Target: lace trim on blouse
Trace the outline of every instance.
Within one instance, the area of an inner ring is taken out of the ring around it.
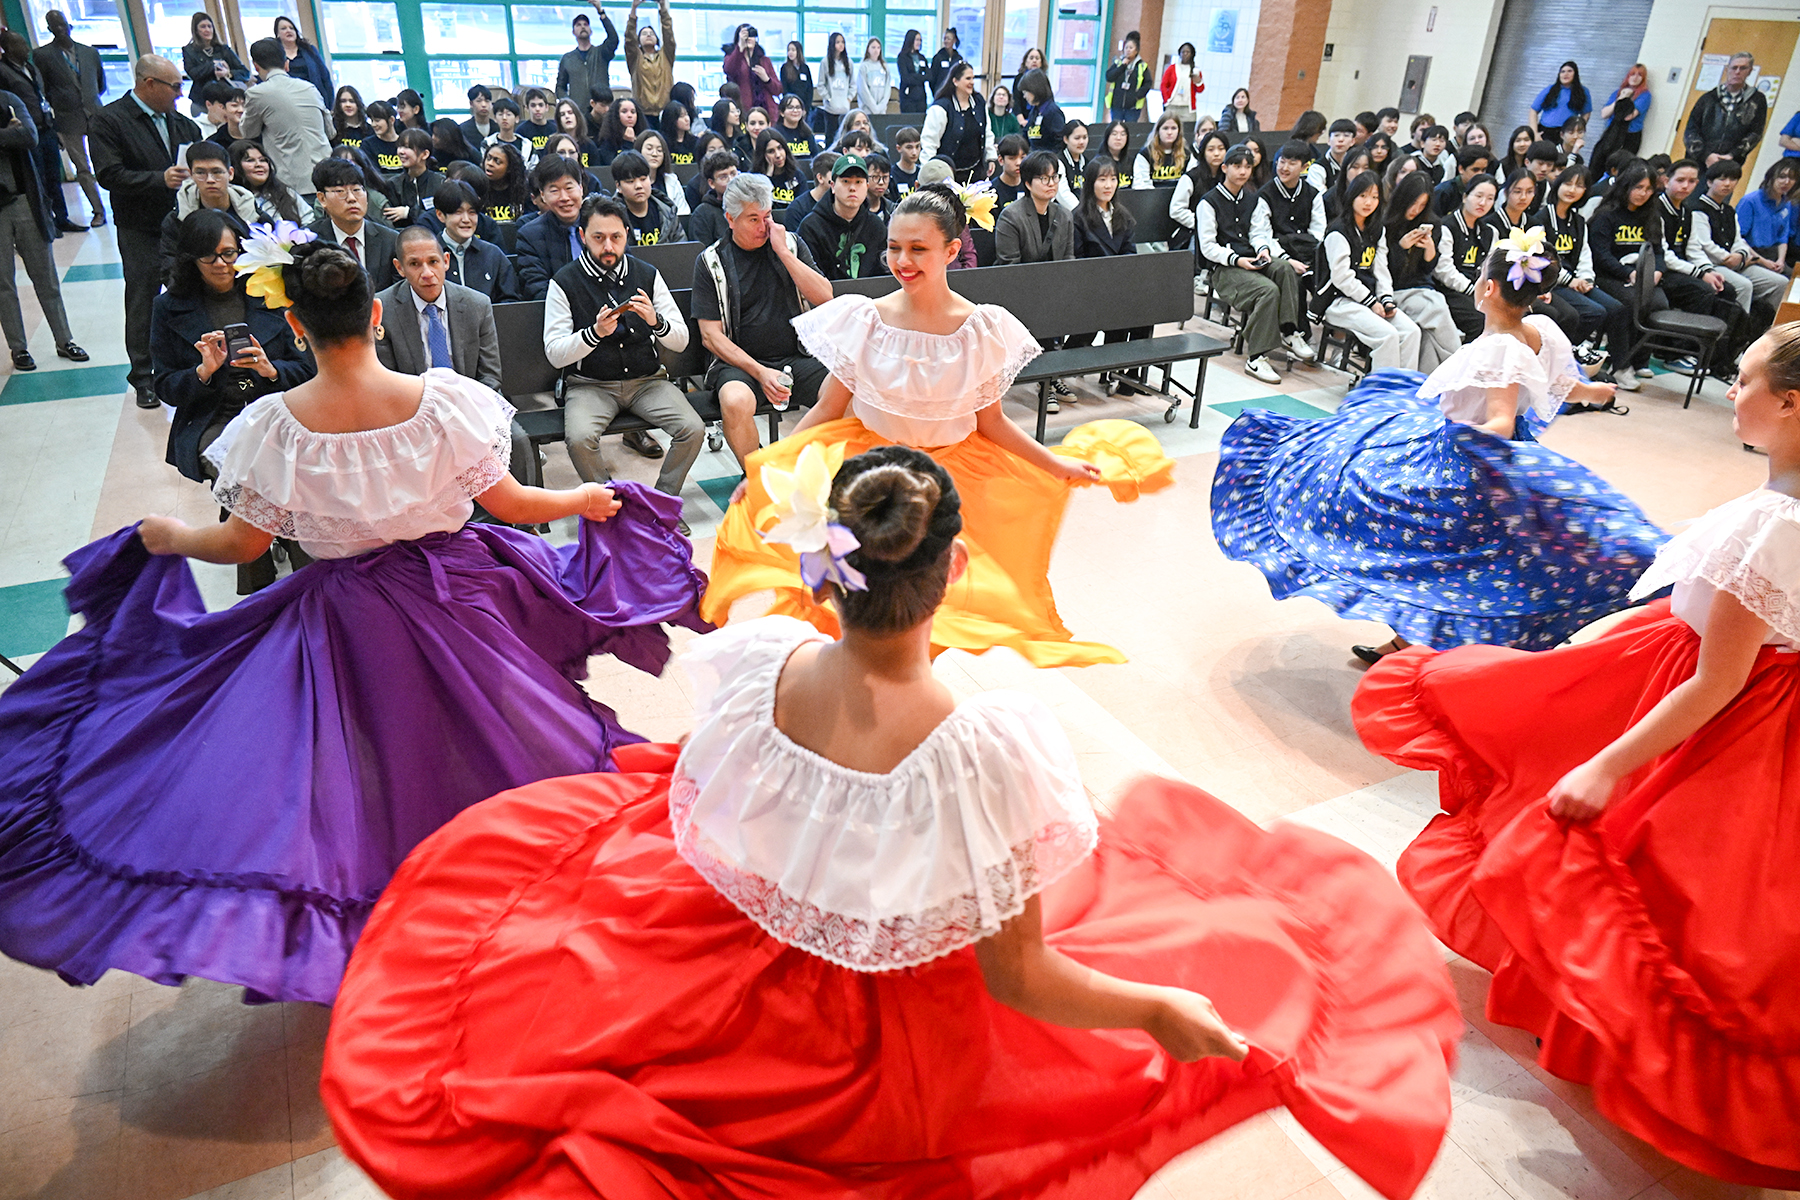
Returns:
[[[799,316],[792,321],[803,347],[845,385],[857,401],[899,417],[920,420],[950,420],[971,415],[999,400],[1023,368],[1043,351],[1026,327],[1005,308],[979,304],[957,331],[944,335],[901,329],[885,323],[868,297],[841,297]]]
[[[455,505],[482,495],[508,473],[511,453],[511,406],[505,407],[494,430],[488,454],[460,474],[436,496],[400,511],[377,519],[347,518],[286,508],[273,503],[245,484],[216,483],[212,494],[219,505],[246,522],[274,536],[305,542],[332,543],[405,540],[416,531],[420,516],[445,512]]]
[[[1630,593],[1637,600],[1669,586],[1698,580],[1731,595],[1789,644],[1800,644],[1800,501],[1762,488],[1707,514],[1666,544]]]
[[[776,883],[728,863],[701,845],[691,818],[699,786],[678,772],[671,785],[670,802],[677,851],[710,885],[774,939],[851,970],[876,972],[916,967],[998,933],[1001,925],[1021,913],[1030,899],[1076,866],[1097,847],[1097,828],[1059,820],[1038,828],[1030,839],[1013,844],[1009,860],[983,868],[978,887],[928,909],[870,920],[827,910],[784,893]]]

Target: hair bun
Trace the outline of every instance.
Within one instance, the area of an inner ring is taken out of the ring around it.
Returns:
[[[291,252],[298,272],[301,292],[310,300],[327,303],[340,299],[355,288],[364,270],[347,251],[333,243],[319,240],[294,248]]]
[[[855,534],[860,544],[860,557],[887,563],[900,563],[912,555],[926,537],[941,491],[937,481],[902,464],[882,464],[856,475],[842,490],[835,503],[841,521]]]

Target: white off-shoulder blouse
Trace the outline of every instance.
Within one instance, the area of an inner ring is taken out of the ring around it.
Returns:
[[[1438,398],[1443,415],[1454,421],[1476,425],[1487,420],[1487,391],[1517,384],[1519,417],[1530,411],[1547,423],[1558,415],[1572,388],[1585,381],[1566,336],[1550,317],[1535,314],[1523,319],[1540,334],[1540,350],[1535,353],[1520,339],[1507,334],[1483,334],[1437,367],[1418,391],[1421,398]]]
[[[862,296],[841,296],[792,319],[805,352],[820,361],[851,393],[852,413],[879,437],[920,449],[957,444],[975,431],[977,412],[1000,399],[1018,374],[1041,350],[1027,328],[1004,307],[979,304],[956,332],[940,335],[896,328],[883,321],[873,300]]]
[[[1720,591],[1730,594],[1771,628],[1764,642],[1800,650],[1800,500],[1763,487],[1707,512],[1665,543],[1651,566],[1633,587],[1632,598],[1640,599],[1673,584],[1671,611],[1702,633],[1713,600]]]
[[[424,372],[422,399],[416,414],[402,423],[364,432],[316,433],[300,423],[279,393],[258,398],[233,420],[205,453],[219,471],[213,495],[221,506],[263,531],[295,540],[314,558],[346,558],[396,542],[461,528],[473,514],[472,500],[506,475],[511,452],[510,425],[514,409],[495,392],[476,381],[442,368]]]
[[[676,766],[669,802],[677,850],[710,884],[773,938],[849,969],[880,972],[920,965],[993,935],[1036,894],[1076,866],[1097,844],[1097,822],[1082,788],[1072,749],[1052,715],[1039,701],[1019,694],[992,691],[964,701],[890,773],[874,774],[845,768],[793,742],[774,724],[775,685],[797,647],[831,639],[798,620],[776,616],[732,625],[694,641],[682,659],[696,687],[697,724]]]

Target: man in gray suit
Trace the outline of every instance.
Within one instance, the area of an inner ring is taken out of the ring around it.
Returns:
[[[52,37],[51,42],[34,50],[31,57],[44,81],[46,96],[53,109],[63,148],[67,151],[77,173],[77,178],[93,213],[92,227],[99,227],[107,222],[86,142],[90,120],[101,111],[99,97],[107,91],[100,54],[93,47],[74,42],[65,14],[53,9],[45,15],[45,24]]]
[[[498,392],[501,386],[501,361],[497,329],[491,302],[476,290],[446,281],[447,257],[435,234],[424,226],[410,226],[398,233],[393,263],[400,280],[377,296],[382,306],[382,335],[376,342],[377,359],[390,370],[419,375],[433,367],[447,367]],[[522,484],[535,484],[536,451],[516,419],[512,424],[511,472]]]
[[[286,70],[286,55],[281,43],[272,37],[252,43],[251,58],[260,80],[247,91],[241,128],[246,139],[259,139],[279,178],[309,201],[313,196],[312,167],[329,156],[329,116],[313,83],[293,78]]]

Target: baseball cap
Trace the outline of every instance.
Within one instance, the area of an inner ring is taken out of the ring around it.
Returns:
[[[833,179],[839,178],[854,172],[866,178],[868,174],[866,162],[860,155],[847,154],[839,157],[833,168],[832,175]]]

